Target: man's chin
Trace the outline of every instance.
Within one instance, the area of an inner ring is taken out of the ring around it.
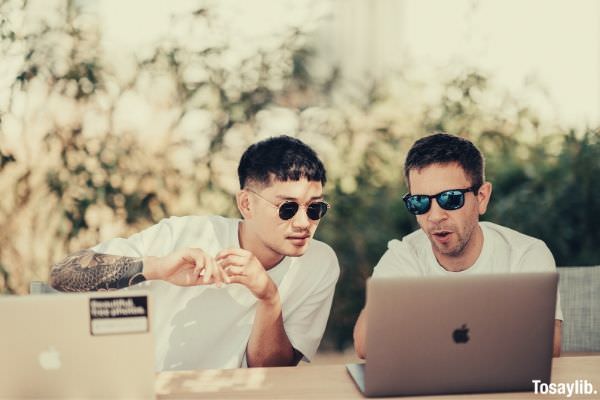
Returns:
[[[308,243],[305,243],[307,244],[301,246],[297,246],[292,244],[287,244],[283,247],[282,252],[281,254],[286,256],[293,257],[299,257],[303,255],[306,251],[308,247]]]
[[[447,257],[458,257],[462,255],[463,253],[463,248],[457,245],[451,246],[444,246],[436,244],[434,245],[438,253],[443,255]]]

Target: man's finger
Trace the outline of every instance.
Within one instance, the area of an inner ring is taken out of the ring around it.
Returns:
[[[246,276],[242,275],[234,275],[230,276],[231,283],[236,283],[241,284],[245,286],[247,286],[248,279]]]
[[[193,276],[195,277],[200,276],[200,275],[205,268],[205,264],[204,260],[201,261],[200,262],[198,258],[196,259],[195,260],[195,266],[193,272]]]
[[[203,276],[201,275],[197,276],[193,276],[193,282],[192,286],[200,285],[204,285],[203,278]]]
[[[223,282],[223,273],[222,268],[219,267],[216,262],[213,258],[209,258],[208,262],[209,262],[212,267],[214,281],[218,288],[219,287],[221,286]]]
[[[203,251],[199,249],[191,248],[183,249],[183,253],[181,257],[185,264],[180,266],[180,269],[186,266],[193,269],[192,274],[193,272],[194,277],[198,276],[205,267],[205,255]]]
[[[244,267],[240,266],[228,266],[224,268],[225,271],[227,276],[230,277],[236,275],[245,275],[246,270]]]
[[[249,260],[245,257],[240,256],[236,255],[229,255],[227,256],[217,260],[217,262],[221,267],[234,266],[243,266],[247,265],[248,261]]]
[[[228,256],[234,256],[247,257],[251,253],[246,250],[238,248],[232,248],[228,249],[225,249],[219,252],[215,258],[217,260],[219,260]]]
[[[215,261],[215,266],[216,264],[217,270],[221,274],[223,281],[225,281],[226,283],[230,283],[230,281],[229,276],[221,265]]]
[[[210,259],[206,259],[205,262],[205,268],[203,276],[203,283],[207,283],[213,278],[214,272],[214,264],[210,262]]]

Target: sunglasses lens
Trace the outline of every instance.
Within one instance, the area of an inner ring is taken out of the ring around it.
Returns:
[[[279,217],[283,220],[288,220],[292,218],[297,212],[299,208],[299,204],[295,202],[286,202],[282,204],[281,204],[279,208]]]
[[[307,211],[307,216],[312,220],[318,220],[323,217],[326,213],[328,208],[326,203],[322,202],[317,202],[310,204],[307,208],[306,213]]]
[[[463,192],[455,190],[451,190],[439,194],[436,199],[440,207],[447,210],[455,210],[461,208],[464,204],[464,199],[465,197]]]
[[[414,195],[408,196],[405,200],[405,204],[409,212],[415,215],[425,214],[430,208],[430,198],[426,196],[422,195]]]

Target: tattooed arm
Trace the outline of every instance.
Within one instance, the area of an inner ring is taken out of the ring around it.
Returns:
[[[70,255],[52,267],[49,282],[52,287],[60,291],[71,292],[106,290],[128,287],[131,277],[143,271],[143,263],[142,258],[119,256],[97,253],[91,250],[82,250]]]
[[[189,286],[215,283],[219,285],[223,282],[229,282],[229,278],[225,273],[222,267],[200,249],[194,248],[183,248],[163,257],[134,257],[120,256],[97,253],[91,250],[84,250],[74,253],[52,267],[50,274],[50,285],[60,291],[89,291],[118,289],[130,286],[130,279],[141,272],[147,280],[163,280],[179,286]]]

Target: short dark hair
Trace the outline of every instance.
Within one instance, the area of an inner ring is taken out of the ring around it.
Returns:
[[[409,172],[414,169],[418,171],[433,164],[441,164],[458,163],[463,169],[470,180],[473,187],[479,189],[485,180],[484,165],[484,157],[477,147],[469,140],[457,136],[444,133],[437,133],[424,137],[416,141],[408,152],[404,167],[404,175],[408,186],[410,186],[409,177]]]
[[[314,151],[310,147],[299,140],[286,135],[282,135],[258,142],[250,146],[241,157],[238,169],[240,188],[244,189],[251,181],[263,185],[269,185],[273,180],[284,181],[297,181],[305,177],[308,181],[319,181],[324,185],[326,181],[326,172],[324,166]]]

